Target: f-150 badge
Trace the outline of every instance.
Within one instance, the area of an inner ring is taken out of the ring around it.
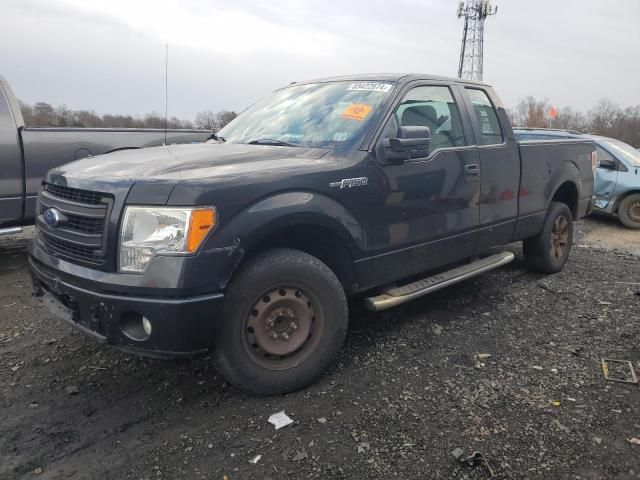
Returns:
[[[333,182],[328,185],[332,188],[338,188],[342,189],[362,186],[366,186],[368,182],[368,177],[360,177],[356,178],[343,179],[338,182]]]

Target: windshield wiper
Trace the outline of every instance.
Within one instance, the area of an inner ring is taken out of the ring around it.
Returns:
[[[226,139],[224,137],[220,136],[219,137],[216,133],[212,133],[208,139],[209,140],[214,140],[222,143],[226,142]]]
[[[290,142],[267,138],[263,138],[261,139],[257,139],[247,142],[248,144],[257,145],[263,145],[284,146],[297,147],[301,147],[302,145]]]

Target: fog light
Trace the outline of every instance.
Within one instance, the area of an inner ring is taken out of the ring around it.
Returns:
[[[124,312],[120,319],[120,324],[122,332],[129,338],[136,341],[143,341],[149,338],[152,329],[150,321],[146,317],[136,312]]]
[[[150,336],[152,331],[152,326],[150,321],[147,317],[143,316],[142,319],[142,323],[143,329],[147,336]]]

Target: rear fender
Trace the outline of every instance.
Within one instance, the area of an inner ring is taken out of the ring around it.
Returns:
[[[555,169],[545,187],[545,210],[548,210],[555,195],[563,184],[569,182],[575,186],[577,193],[577,201],[583,198],[582,189],[582,185],[579,168],[574,162],[563,162],[559,167]]]

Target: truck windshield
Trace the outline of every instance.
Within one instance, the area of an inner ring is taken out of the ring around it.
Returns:
[[[620,157],[628,162],[631,166],[640,167],[640,152],[630,145],[618,140],[606,140],[601,142],[609,151]]]
[[[394,85],[392,82],[368,82],[340,81],[297,85],[291,86],[277,91],[249,108],[218,133],[219,137],[230,143],[315,147],[338,149],[351,147],[360,141],[380,112]]]

